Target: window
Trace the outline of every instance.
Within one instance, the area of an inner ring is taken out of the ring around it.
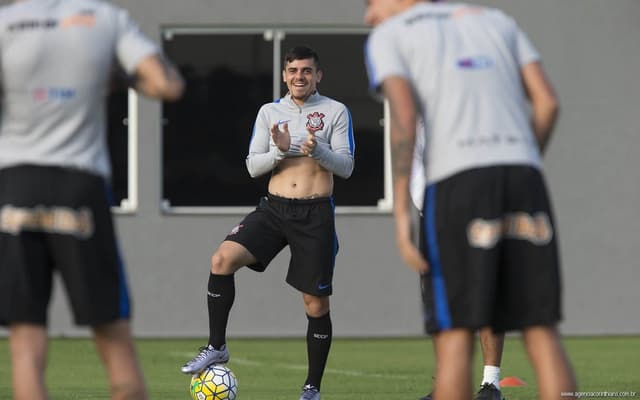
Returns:
[[[249,31],[173,29],[165,32],[163,46],[168,56],[180,69],[187,82],[186,96],[177,103],[163,104],[163,204],[166,212],[207,213],[245,212],[256,206],[259,196],[266,193],[268,176],[253,180],[246,170],[245,159],[255,118],[261,106],[285,94],[286,86],[282,81],[282,58],[287,49],[296,45],[308,45],[318,51],[325,74],[319,88],[319,92],[346,104],[352,114],[356,147],[354,173],[347,181],[336,176],[334,195],[339,212],[375,212],[385,209],[385,180],[383,107],[369,96],[363,55],[366,31],[279,31],[265,30]]]
[[[266,191],[267,176],[262,179],[251,179],[246,170],[245,161],[254,120],[260,105],[273,100],[272,80],[273,58],[272,44],[266,41],[261,33],[243,33],[239,34],[184,34],[168,37],[163,44],[166,54],[180,69],[186,81],[186,93],[178,103],[165,104],[163,108],[163,195],[165,208],[182,207],[249,207],[256,204],[258,197]]]

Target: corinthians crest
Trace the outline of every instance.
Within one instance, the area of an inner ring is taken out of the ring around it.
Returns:
[[[325,116],[325,114],[317,112],[313,112],[315,113],[309,114],[307,116],[308,120],[306,126],[308,128],[312,131],[315,132],[323,129],[324,127],[324,123],[323,119]]]

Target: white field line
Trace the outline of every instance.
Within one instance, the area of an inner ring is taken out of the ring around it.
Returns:
[[[385,374],[369,373],[361,371],[330,368],[326,368],[325,373],[348,376],[368,378],[375,378],[377,379],[382,378],[411,379],[410,376],[397,374]],[[275,363],[274,364],[270,364],[272,367],[286,369],[303,371],[307,371],[307,365],[276,363]],[[253,366],[266,365],[266,363],[254,361],[248,359],[233,357],[232,362],[242,365],[249,365]]]
[[[413,379],[409,376],[400,374],[386,373],[385,374],[369,373],[361,371],[330,368],[326,368],[324,373],[339,375],[357,377],[378,379],[383,378],[387,379],[391,378],[396,379]],[[259,366],[266,366],[268,365],[272,368],[276,368],[303,371],[307,371],[307,365],[276,363],[268,363],[252,360],[246,358],[232,357],[231,364],[235,364],[258,367]],[[193,356],[193,353],[179,353],[182,358],[185,357],[185,360]],[[173,354],[177,355],[178,353],[173,353]]]

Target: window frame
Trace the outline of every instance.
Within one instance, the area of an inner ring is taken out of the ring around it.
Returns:
[[[218,35],[261,34],[266,41],[273,42],[273,60],[272,71],[273,77],[272,98],[276,99],[282,96],[281,90],[282,80],[281,76],[283,52],[282,43],[288,34],[320,35],[325,34],[367,34],[370,30],[366,28],[341,27],[331,28],[320,27],[304,28],[289,27],[285,28],[253,27],[255,28],[187,27],[163,27],[162,34],[163,40],[170,40],[176,35]],[[393,189],[392,185],[389,118],[389,110],[387,100],[379,106],[383,108],[383,121],[380,122],[383,129],[383,197],[377,201],[377,205],[355,206],[343,206],[337,205],[335,209],[336,214],[389,214],[393,207]],[[256,207],[250,206],[172,206],[169,199],[160,198],[161,212],[168,215],[228,215],[245,214],[250,212]],[[161,161],[163,164],[165,158],[161,157]],[[160,185],[164,185],[162,177]],[[163,189],[159,193],[162,198]]]
[[[112,213],[119,215],[135,214],[138,210],[138,122],[138,93],[133,89],[129,88],[127,91],[127,114],[123,123],[127,124],[127,157],[128,161],[127,170],[127,194],[120,202],[120,204],[114,205],[111,208]]]

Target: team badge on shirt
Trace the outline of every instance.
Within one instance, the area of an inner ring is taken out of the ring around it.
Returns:
[[[238,233],[240,229],[244,227],[244,225],[240,224],[236,226],[230,231],[229,235],[234,235]]]
[[[315,132],[323,129],[324,127],[324,123],[323,119],[325,116],[323,113],[315,112],[314,113],[307,115],[308,120],[306,126],[308,128],[312,131]]]

